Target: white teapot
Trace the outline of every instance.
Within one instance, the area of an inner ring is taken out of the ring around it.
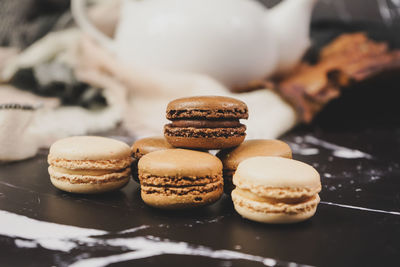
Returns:
[[[84,12],[85,0],[72,0],[72,12],[80,27],[117,55],[122,60],[131,66],[144,71],[152,72],[156,71],[186,73],[196,73],[208,75],[228,87],[241,87],[254,80],[259,80],[291,68],[299,61],[309,46],[309,27],[312,10],[316,0],[285,0],[272,9],[267,9],[260,3],[254,0],[123,0],[120,11],[120,17],[114,40],[109,38],[96,29],[88,20]]]

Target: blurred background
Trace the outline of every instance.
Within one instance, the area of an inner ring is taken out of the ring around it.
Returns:
[[[314,14],[314,21],[319,20],[339,20],[346,23],[364,21],[382,23],[389,26],[392,26],[400,23],[400,1],[396,0],[353,0],[349,1],[343,0],[320,0],[316,7]],[[271,6],[281,1],[277,0],[262,0],[262,2],[268,6]]]
[[[45,35],[48,31],[60,29],[71,23],[71,16],[69,10],[70,4],[70,0],[2,0],[0,3],[0,46],[14,46],[22,48],[31,44],[36,40]],[[390,27],[400,27],[400,0],[353,0],[349,1],[343,0],[320,0],[317,5],[313,14],[313,22],[331,20],[346,23],[361,23],[359,22],[381,24]],[[267,6],[271,7],[280,2],[280,0],[259,0]],[[60,17],[64,17],[62,21],[58,21]]]
[[[24,152],[15,158],[24,158],[34,155],[39,147],[47,147],[56,140],[71,135],[100,134],[126,136],[133,139],[145,136],[162,134],[162,128],[165,123],[165,106],[171,99],[206,92],[212,95],[225,95],[239,98],[248,104],[251,116],[247,124],[249,138],[278,138],[300,122],[331,125],[333,121],[381,120],[370,106],[379,103],[385,107],[397,107],[395,94],[398,81],[396,73],[374,82],[369,81],[382,73],[400,70],[400,0],[318,0],[312,13],[310,33],[311,45],[306,53],[301,52],[294,68],[282,76],[263,78],[235,88],[203,76],[193,76],[176,79],[169,77],[164,81],[160,77],[149,76],[140,80],[142,76],[129,69],[123,61],[93,39],[76,25],[71,13],[71,4],[69,0],[0,0],[0,146],[8,146],[9,150],[0,151],[0,157],[19,150],[14,144],[19,144]],[[93,25],[111,38],[118,26],[119,0],[90,0],[92,4],[86,11]],[[304,16],[304,31],[296,29],[286,35],[297,40],[288,43],[297,43],[301,39],[305,52],[308,46],[308,16]],[[293,15],[273,26],[285,29],[288,18],[301,15],[301,11],[292,11]],[[276,0],[259,0],[267,7],[272,8],[282,1]],[[399,110],[394,108],[380,111],[388,117]],[[325,113],[325,106],[341,106],[333,112]],[[158,83],[158,90],[146,89]],[[393,118],[388,124],[398,123],[399,119]],[[305,35],[303,39],[297,38],[298,31]],[[215,60],[211,65],[221,61],[213,57],[207,61]],[[195,85],[192,91],[187,89],[188,84]],[[147,84],[138,90],[138,84]],[[242,48],[243,53],[253,53]],[[292,46],[285,51],[293,52]],[[359,117],[350,120],[356,113]]]

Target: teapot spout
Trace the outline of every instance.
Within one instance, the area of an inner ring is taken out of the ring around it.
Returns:
[[[310,24],[312,12],[317,0],[283,0],[282,2],[270,10],[267,15],[267,22],[274,32],[278,49],[278,61],[276,70],[278,74],[289,70],[295,66],[300,61],[304,54],[311,44],[309,36],[310,30]]]

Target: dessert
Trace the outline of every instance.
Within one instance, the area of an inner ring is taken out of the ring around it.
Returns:
[[[138,162],[142,156],[155,151],[169,149],[173,148],[165,139],[163,136],[156,136],[154,137],[150,137],[137,140],[132,146],[132,153],[134,160],[132,164],[132,176],[135,181],[139,182],[137,168]]]
[[[310,218],[315,214],[317,206],[320,200],[318,194],[321,189],[320,177],[318,173],[312,166],[295,160],[278,157],[255,157],[243,161],[239,165],[233,177],[233,182],[236,187],[232,192],[232,198],[235,209],[241,216],[250,220],[265,223],[293,223],[303,221]]]
[[[236,170],[239,163],[246,159],[253,157],[260,156],[275,156],[279,157],[292,158],[292,152],[290,147],[285,143],[281,141],[277,140],[267,140],[257,139],[255,140],[247,140],[235,148],[222,150],[216,154],[221,160],[223,164],[224,188],[225,193],[230,194],[234,187],[232,182],[232,178]]]
[[[246,126],[241,124],[239,120],[248,118],[248,110],[245,103],[233,98],[218,96],[198,96],[178,99],[173,101],[168,104],[166,117],[173,122],[164,126],[164,133],[165,137],[170,144],[176,147],[199,149],[219,149],[233,147],[242,143],[246,135]]]
[[[90,194],[106,192],[118,189],[126,185],[129,181],[131,172],[130,167],[132,160],[130,147],[124,143],[113,139],[101,137],[89,136],[79,136],[62,139],[56,142],[50,147],[50,151],[48,157],[50,179],[52,184],[57,188],[61,190],[73,193],[79,193]]]
[[[143,156],[139,161],[138,167],[141,186],[141,195],[144,202],[151,206],[164,209],[181,209],[201,206],[213,203],[219,199],[223,193],[222,163],[218,158],[208,153],[182,149],[170,149],[152,152]]]

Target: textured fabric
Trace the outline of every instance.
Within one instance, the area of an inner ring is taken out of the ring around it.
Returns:
[[[46,34],[51,30],[57,29],[56,24],[61,15],[69,9],[69,0],[0,0],[0,46],[10,46],[24,48],[28,46]]]

